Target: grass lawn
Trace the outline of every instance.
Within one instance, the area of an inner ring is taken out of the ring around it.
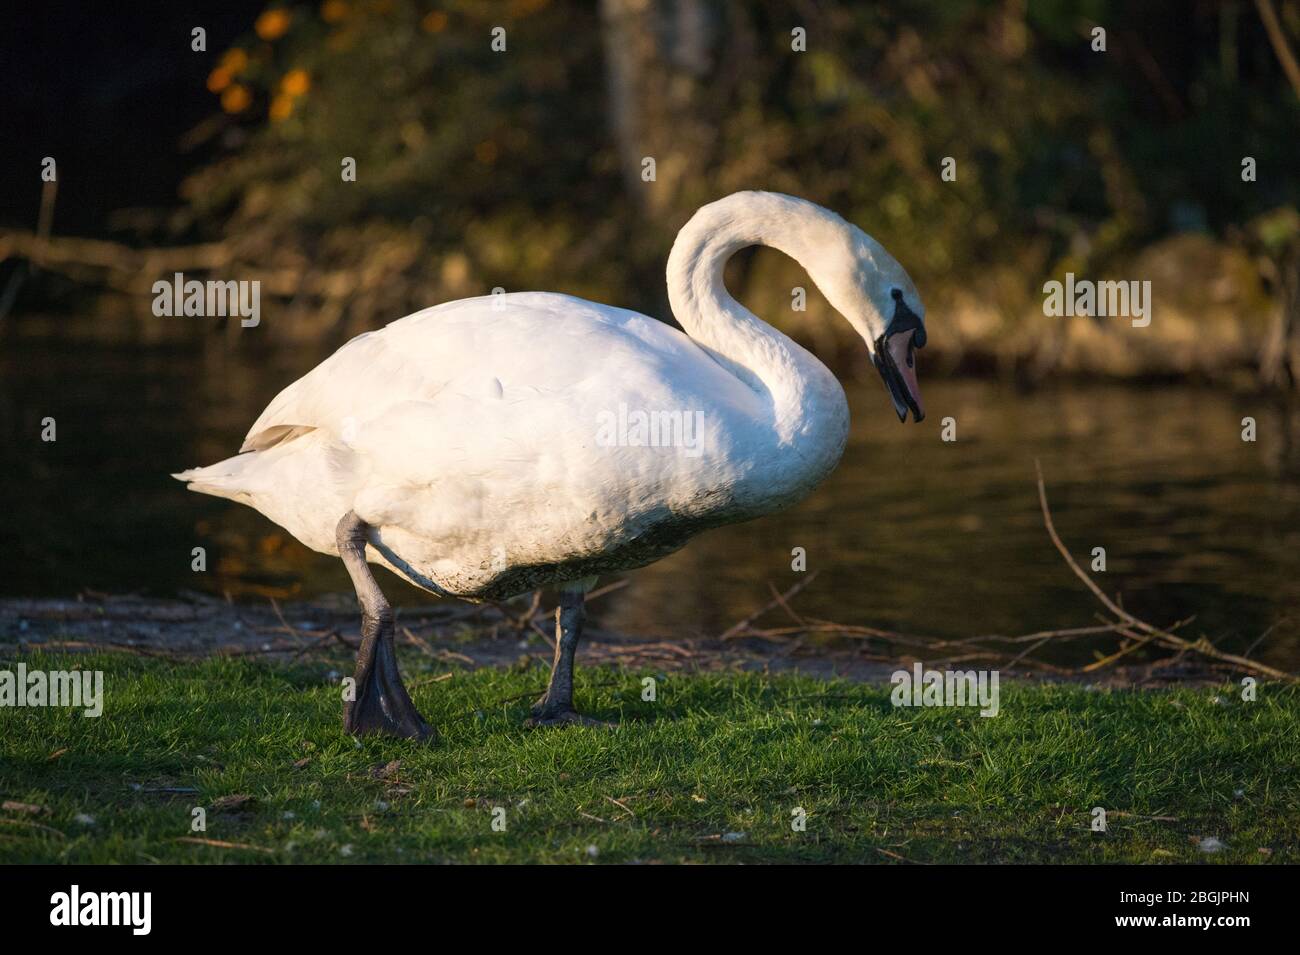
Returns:
[[[351,672],[343,660],[287,665],[222,658],[180,663],[122,655],[13,654],[0,651],[0,668],[101,669],[106,673],[104,715],[95,719],[64,709],[0,709],[0,798],[43,808],[0,810],[0,862],[583,862],[902,862],[1300,862],[1300,690],[1261,685],[1257,702],[1242,702],[1238,688],[1134,692],[1002,683],[1000,715],[981,719],[975,709],[894,709],[885,688],[784,676],[658,674],[658,702],[641,701],[643,672],[579,669],[578,704],[590,715],[622,724],[616,729],[523,730],[531,695],[545,683],[544,669],[459,671],[434,683],[446,665],[404,656],[414,701],[442,736],[435,747],[373,737],[359,743],[342,734],[339,691],[327,671]],[[1108,809],[1108,832],[1092,832],[1090,809]],[[191,831],[191,810],[207,806],[206,831]],[[794,808],[806,810],[806,831],[791,830]],[[1209,836],[1225,847],[1209,854],[1198,843]]]

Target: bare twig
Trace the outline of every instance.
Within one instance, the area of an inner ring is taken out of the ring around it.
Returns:
[[[626,587],[630,582],[628,578],[624,578],[588,592],[585,600],[589,602],[598,598]]]
[[[1273,49],[1296,95],[1300,98],[1300,66],[1290,48],[1271,0],[1254,0]]]
[[[277,617],[293,638],[301,645],[304,639],[297,629],[288,623],[282,612],[278,603],[274,597],[269,597],[269,601]]]
[[[273,849],[246,844],[196,837],[178,837],[176,841],[185,843],[223,848],[253,851],[264,853],[274,853]]]
[[[1135,630],[1151,638],[1145,642],[1156,642],[1166,647],[1186,652],[1192,652],[1281,680],[1294,682],[1298,679],[1291,674],[1241,656],[1220,651],[1204,639],[1193,642],[1150,624],[1125,611],[1119,604],[1109,598],[1078,564],[1063,543],[1056,530],[1048,504],[1040,461],[1035,459],[1038,492],[1045,526],[1054,545],[1071,570],[1112,614]]]
[[[636,813],[632,810],[623,802],[613,797],[606,795],[604,798],[625,812],[630,816],[635,818]]]
[[[807,586],[816,578],[820,571],[814,570],[783,593],[778,595],[762,607],[734,625],[718,637],[719,640],[728,640],[744,632],[754,622],[771,610],[783,604]]]
[[[876,851],[890,858],[906,863],[916,865],[927,865],[925,863],[910,859],[897,853],[881,847],[876,847]]]
[[[779,605],[794,622],[801,625],[805,625],[806,621],[792,609],[786,599],[776,588],[777,587],[769,580],[768,585],[774,599],[777,600]]]
[[[429,642],[415,634],[409,627],[404,626],[400,628],[407,641],[418,648],[425,655],[431,657],[436,657],[437,653]]]
[[[415,680],[410,683],[410,688],[414,688],[441,682],[443,682],[455,676],[455,671],[450,671],[445,673],[430,677]]]
[[[54,834],[62,838],[66,838],[66,833],[53,827],[32,821],[28,820],[8,818],[0,818],[0,824],[17,825],[36,829]]]

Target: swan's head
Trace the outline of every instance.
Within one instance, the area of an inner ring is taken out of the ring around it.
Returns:
[[[900,421],[905,421],[909,410],[918,424],[925,416],[915,366],[915,351],[926,345],[925,309],[915,285],[901,265],[877,242],[856,226],[845,222],[847,229],[846,255],[839,258],[840,278],[827,283],[826,294],[831,303],[854,327],[866,342],[874,364],[882,378]]]
[[[695,298],[704,292],[712,296],[712,308],[726,311],[728,298],[722,285],[721,269],[732,253],[749,245],[768,245],[786,253],[803,265],[832,306],[849,321],[864,340],[902,422],[910,411],[917,423],[925,417],[915,367],[915,350],[926,345],[925,310],[914,283],[900,264],[872,237],[834,212],[806,200],[771,192],[745,190],[703,206],[680,231],[668,262],[669,297],[678,318],[691,331],[688,319],[700,307]]]
[[[914,310],[908,303],[908,295],[896,286],[889,291],[895,307],[881,335],[875,340],[872,355],[873,361],[885,384],[901,423],[906,420],[907,410],[911,411],[915,422],[921,422],[925,415],[915,368],[915,350],[923,348],[926,342],[926,333],[923,319],[924,309],[913,292],[912,300],[918,304]]]

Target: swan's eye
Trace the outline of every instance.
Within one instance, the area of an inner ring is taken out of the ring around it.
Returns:
[[[890,294],[894,301],[899,302],[903,301],[903,294],[901,290],[897,288],[892,288]]]

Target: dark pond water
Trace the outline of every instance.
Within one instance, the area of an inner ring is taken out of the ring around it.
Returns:
[[[1163,623],[1195,614],[1190,630],[1239,649],[1286,617],[1255,655],[1282,665],[1300,666],[1300,486],[1283,415],[1264,401],[1191,387],[1079,386],[1024,393],[986,381],[950,381],[923,367],[929,419],[921,426],[899,426],[878,383],[849,386],[854,425],[849,449],[837,473],[805,503],[783,514],[705,534],[677,555],[633,574],[631,584],[593,607],[600,626],[650,634],[718,633],[793,582],[791,548],[805,547],[809,568],[822,571],[794,606],[814,617],[936,635],[1012,634],[1092,623],[1097,608],[1051,548],[1037,507],[1033,459],[1041,458],[1059,531],[1080,561],[1097,545],[1106,548],[1107,570],[1100,583],[1138,614]],[[4,500],[2,594],[69,595],[83,589],[168,595],[184,589],[294,598],[349,588],[338,562],[306,550],[253,510],[186,492],[167,473],[234,453],[247,426],[275,392],[323,356],[298,354],[275,360],[221,347],[58,346],[10,338],[0,343],[0,500]],[[381,580],[396,604],[427,598],[385,574]],[[207,547],[208,573],[191,572],[191,547]],[[57,442],[40,441],[40,421],[48,415],[57,421]],[[1241,441],[1242,416],[1258,419],[1258,442]],[[957,419],[957,442],[940,441],[940,420]]]

